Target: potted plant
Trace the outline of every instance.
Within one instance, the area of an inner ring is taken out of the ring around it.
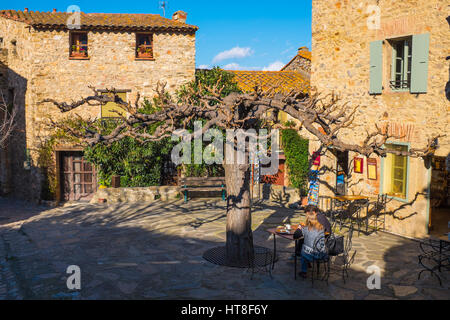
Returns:
[[[78,47],[74,45],[72,47],[71,56],[74,57],[86,57],[87,55],[87,53],[84,47]]]
[[[152,58],[152,52],[151,48],[146,48],[148,47],[140,46],[137,51],[138,53],[138,57],[141,58]]]

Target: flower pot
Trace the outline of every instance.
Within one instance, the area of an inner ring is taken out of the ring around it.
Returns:
[[[307,206],[308,204],[308,197],[306,196],[302,196],[301,199],[301,205],[303,206]]]
[[[86,57],[86,53],[82,52],[72,52],[71,55],[71,57]]]
[[[139,53],[138,56],[138,58],[143,58],[148,59],[152,58],[152,54],[150,53]]]

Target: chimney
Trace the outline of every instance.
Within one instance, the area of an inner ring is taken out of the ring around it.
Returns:
[[[29,11],[27,7],[26,9],[25,7],[24,12],[28,12]]]
[[[178,11],[173,14],[172,20],[177,21],[182,23],[186,23],[187,15],[187,13],[183,11]]]
[[[309,52],[309,51],[308,47],[301,47],[298,49],[298,53],[303,52]]]
[[[56,13],[57,11],[57,9],[55,7],[52,12],[52,13]]]

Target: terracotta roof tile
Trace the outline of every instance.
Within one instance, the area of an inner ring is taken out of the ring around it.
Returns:
[[[105,29],[150,30],[154,31],[161,30],[168,30],[190,32],[198,31],[198,27],[163,17],[157,14],[119,14],[97,13],[86,13],[80,12],[81,29]],[[67,28],[67,24],[68,18],[74,13],[60,12],[51,12],[4,10],[0,10],[0,16],[5,18],[23,22],[31,25],[36,28]]]
[[[235,80],[242,91],[252,91],[256,85],[260,85],[264,89],[268,89],[271,87],[278,87],[278,92],[287,93],[293,90],[296,90],[304,92],[308,92],[310,87],[310,81],[302,73],[294,71],[227,71],[235,74]]]

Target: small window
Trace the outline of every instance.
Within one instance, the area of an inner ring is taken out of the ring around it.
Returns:
[[[141,59],[153,59],[153,38],[152,34],[137,34],[136,37],[136,58]]]
[[[407,199],[408,168],[408,157],[396,155],[389,152],[385,160],[384,191],[387,195],[398,198]],[[399,151],[408,151],[408,146],[402,145],[388,144],[390,145],[386,145],[387,149]]]
[[[392,54],[391,77],[390,86],[392,90],[409,90],[411,86],[412,55],[412,38],[406,38],[408,39],[396,40],[391,40],[392,50]]]
[[[101,106],[101,118],[104,119],[110,119],[119,118],[122,116],[126,116],[127,112],[126,110],[119,105],[114,102],[109,102]],[[118,92],[117,95],[119,97],[124,101],[126,102],[127,100],[127,93],[125,92]]]
[[[88,37],[87,33],[83,33],[76,32],[72,33],[71,32],[70,53],[70,57],[73,58],[80,58],[80,59],[89,57],[88,56]]]

